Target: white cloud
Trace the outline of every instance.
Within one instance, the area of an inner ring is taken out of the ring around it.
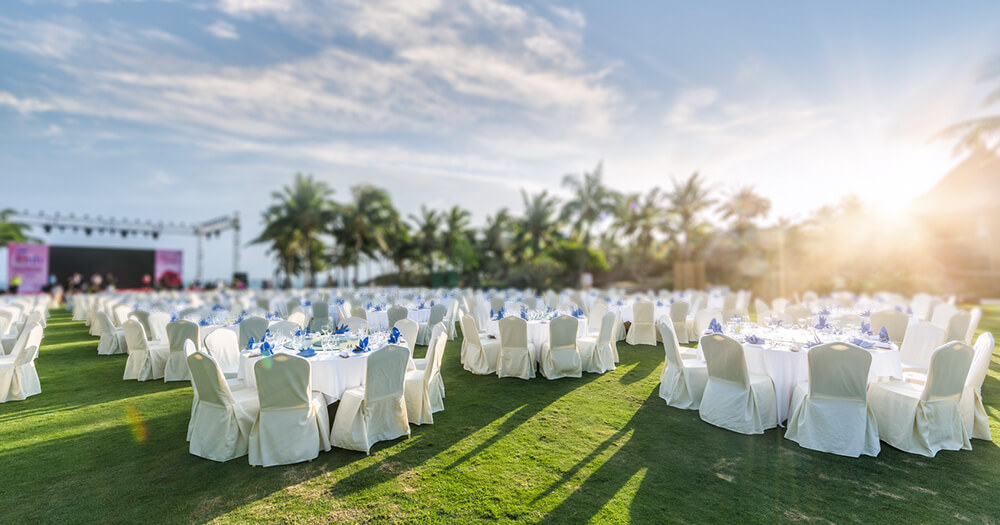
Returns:
[[[219,20],[206,27],[207,31],[214,36],[221,39],[230,39],[232,40],[239,39],[239,35],[235,27],[231,24],[221,20]]]
[[[53,136],[58,136],[63,134],[63,131],[61,127],[55,124],[51,124],[43,131],[43,135],[52,137]]]
[[[20,98],[8,92],[0,91],[0,106],[9,106],[20,113],[25,114],[52,110],[54,107],[53,105],[36,99],[28,98]]]
[[[550,6],[550,10],[555,14],[567,22],[580,28],[585,27],[586,21],[582,12],[577,9],[566,8],[557,6]]]
[[[286,12],[291,10],[297,2],[294,0],[220,0],[218,4],[219,9],[231,15],[248,15]]]

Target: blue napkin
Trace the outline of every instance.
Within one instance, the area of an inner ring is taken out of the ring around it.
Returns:
[[[659,307],[663,307],[664,305],[661,299],[656,302],[656,306]]]
[[[898,312],[903,312],[903,310],[901,306],[896,306],[895,305],[894,310]]]
[[[425,309],[426,307],[425,303],[424,302],[420,302],[418,306],[418,309]]]
[[[912,308],[908,306],[906,310],[907,315],[912,315],[913,313]]]
[[[344,299],[340,298],[339,298],[335,300],[335,304],[339,305],[343,305],[345,301]]]
[[[765,344],[765,339],[761,337],[752,334],[747,336],[744,343],[755,345],[761,345]]]
[[[831,314],[831,312],[830,310],[826,308],[823,308],[817,312],[818,315],[822,315],[827,316]]]
[[[391,332],[387,340],[387,344],[398,344],[401,334],[397,327],[393,327]]]
[[[305,306],[310,306],[312,305],[311,301],[307,300],[302,304]]]
[[[879,333],[879,338],[880,342],[884,343],[888,343],[891,341],[890,340],[886,327],[883,326],[880,330]]]
[[[268,342],[264,341],[260,347],[260,352],[262,356],[269,356],[273,354],[272,350],[273,346]]]
[[[220,305],[216,304],[218,305],[213,306],[212,310],[215,311],[221,311],[226,309]]]
[[[525,320],[527,320],[527,312],[526,308],[522,306],[520,313],[520,317]]]
[[[708,326],[708,330],[713,333],[722,333],[723,329],[720,323],[714,318],[712,318]]]
[[[808,349],[818,345],[822,344],[822,342],[819,338],[817,334],[814,334],[814,338],[813,341],[806,342],[803,346],[804,348]]]
[[[353,350],[354,353],[363,353],[368,351],[368,345],[369,341],[368,337],[364,337],[366,338],[361,339],[358,344]]]
[[[496,313],[496,318],[494,319],[499,320],[503,319],[506,315],[505,309],[502,306]]]
[[[871,316],[871,311],[872,310],[868,309],[860,313],[861,317],[867,318]]]
[[[865,349],[869,349],[873,348],[874,344],[872,342],[858,338],[853,338],[849,341],[855,345]]]
[[[433,300],[432,299],[429,303],[429,306],[432,307],[435,305],[435,301]]]
[[[200,326],[209,326],[210,324],[208,320],[206,319],[202,319],[199,323]]]
[[[171,322],[177,322],[179,319],[180,318],[176,315],[172,315],[171,320]]]
[[[820,330],[822,330],[828,328],[827,319],[825,315],[820,315],[818,318],[818,323],[813,327]]]
[[[344,324],[338,327],[333,333],[337,335],[340,335],[345,334],[349,332],[349,329],[348,325]]]
[[[871,324],[863,321],[861,323],[861,332],[866,335],[871,334]]]
[[[316,354],[315,350],[311,348],[304,348],[297,353],[298,356],[306,358],[315,356]]]
[[[255,342],[254,338],[252,337],[250,337],[248,341],[246,346],[246,350],[251,350]]]

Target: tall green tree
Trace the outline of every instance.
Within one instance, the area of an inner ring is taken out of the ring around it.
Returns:
[[[9,208],[0,210],[0,247],[12,243],[38,242],[38,239],[28,236],[27,233],[31,228],[28,224],[17,222],[12,220],[12,216],[16,215],[16,211]]]
[[[371,185],[359,185],[351,188],[351,201],[340,205],[339,219],[333,229],[334,235],[343,248],[341,261],[353,263],[355,282],[359,277],[360,258],[366,257],[370,260],[381,254],[385,255],[390,252],[389,240],[390,236],[399,221],[399,214],[385,190]]]
[[[433,274],[435,266],[435,258],[440,248],[440,233],[442,218],[440,214],[435,210],[428,208],[422,204],[418,215],[411,214],[410,219],[416,227],[414,242],[417,253],[417,259],[422,262],[428,274]]]
[[[564,176],[562,184],[573,193],[571,197],[564,205],[562,212],[563,218],[570,222],[583,247],[579,257],[578,274],[580,278],[586,270],[586,263],[591,244],[591,237],[594,224],[603,212],[608,212],[614,209],[618,197],[617,193],[607,187],[603,183],[603,163],[599,163],[591,173],[584,172],[581,176],[571,175]]]
[[[518,258],[523,261],[539,256],[546,247],[554,244],[556,237],[556,231],[559,225],[558,210],[558,200],[549,194],[546,190],[530,195],[522,188],[521,193],[524,206],[524,214],[520,221],[517,236],[517,243],[521,248]]]
[[[691,261],[698,246],[708,230],[706,221],[703,216],[715,203],[708,188],[700,177],[697,171],[687,178],[679,180],[673,179],[673,188],[668,194],[669,212],[672,217],[671,226],[671,232],[679,246],[681,261]]]
[[[297,173],[292,184],[272,193],[273,204],[263,212],[265,227],[263,232],[250,243],[256,244],[269,243],[285,266],[286,274],[290,279],[289,271],[294,271],[294,261],[296,257],[304,263],[304,270],[308,285],[315,286],[315,271],[320,270],[316,265],[325,249],[325,245],[319,237],[328,230],[336,215],[336,210],[330,198],[334,191],[325,183],[316,179],[311,175]]]

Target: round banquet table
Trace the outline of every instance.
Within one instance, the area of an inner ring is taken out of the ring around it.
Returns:
[[[808,350],[793,351],[786,347],[768,347],[743,343],[748,373],[765,375],[771,378],[775,389],[779,422],[783,422],[787,419],[793,391],[797,383],[809,381]],[[902,379],[902,365],[898,348],[894,344],[890,350],[874,349],[867,350],[873,355],[868,380],[869,384],[890,378]],[[705,359],[700,346],[697,351],[698,359]]]
[[[540,350],[543,344],[549,342],[549,321],[545,320],[528,320],[527,324],[528,342],[535,346],[536,354]],[[486,330],[487,336],[499,339],[499,322],[491,318],[487,324]],[[577,337],[580,338],[587,336],[589,331],[587,318],[579,318]]]
[[[340,353],[335,351],[317,352],[315,356],[306,358],[310,364],[312,384],[312,390],[323,393],[327,404],[331,404],[339,400],[347,389],[364,385],[366,374],[367,358],[374,352],[368,352],[361,354],[349,353],[348,358],[340,357]],[[248,388],[256,388],[256,381],[253,369],[255,363],[262,358],[258,355],[251,357],[256,351],[241,351],[237,378],[244,381]],[[407,370],[415,370],[414,361],[410,359],[407,366]],[[289,351],[284,353],[295,354]]]
[[[387,308],[380,311],[368,310],[366,313],[370,331],[380,331],[389,329],[387,315]],[[408,309],[407,318],[420,324],[429,322],[430,307],[422,309]]]

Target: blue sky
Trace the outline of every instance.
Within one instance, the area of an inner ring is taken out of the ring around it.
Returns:
[[[981,104],[990,85],[979,81],[985,64],[1000,53],[1000,2],[888,2],[594,2],[210,0],[179,2],[128,0],[6,0],[0,12],[0,203],[5,207],[195,222],[239,209],[246,225],[245,239],[255,234],[270,194],[301,170],[328,181],[343,198],[351,185],[365,182],[387,187],[402,211],[459,204],[473,211],[477,223],[501,206],[520,210],[519,189],[557,189],[562,175],[590,169],[603,159],[608,182],[624,191],[638,191],[699,170],[723,193],[748,183],[773,200],[773,217],[796,217],[855,192],[874,205],[893,210],[927,189],[955,163],[950,142],[931,139],[947,125],[991,110]],[[207,243],[207,275],[226,276],[230,270],[230,242],[225,238]],[[186,249],[186,276],[194,276],[194,242],[169,236],[159,241],[130,241],[127,245]],[[244,251],[244,265],[256,278],[271,274],[273,265],[261,248]],[[54,234],[45,238],[51,244],[124,245],[121,240]]]

